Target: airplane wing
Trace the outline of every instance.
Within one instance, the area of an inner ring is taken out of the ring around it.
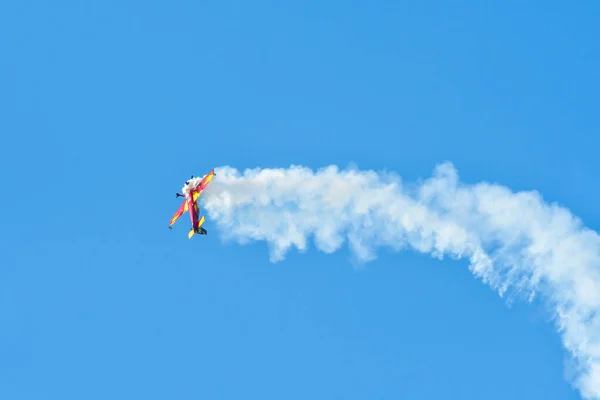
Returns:
[[[177,220],[181,215],[185,213],[188,209],[187,201],[184,201],[176,212],[173,216],[170,222],[169,227],[170,228]]]
[[[201,191],[205,189],[207,185],[211,182],[215,175],[214,169],[212,169],[202,180],[194,190],[194,201],[196,201],[199,196]]]

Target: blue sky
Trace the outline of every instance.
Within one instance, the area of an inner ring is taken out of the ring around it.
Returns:
[[[379,258],[358,270],[349,260],[349,252],[291,254],[281,263],[271,264],[264,242],[245,246],[221,243],[219,231],[207,221],[208,236],[187,240],[187,218],[170,232],[166,225],[180,202],[173,197],[186,178],[226,164],[237,168],[341,165],[355,164],[362,169],[393,170],[410,181],[429,176],[436,163],[451,160],[465,182],[493,181],[518,190],[538,189],[546,200],[560,202],[596,231],[600,226],[597,150],[599,146],[597,110],[600,6],[588,4],[443,2],[234,2],[24,1],[0,5],[0,157],[3,219],[0,240],[0,399],[190,399],[397,399],[580,399],[564,378],[564,355],[560,340],[541,305],[516,304],[511,307],[469,273],[466,262],[440,261],[409,253],[381,252]]]

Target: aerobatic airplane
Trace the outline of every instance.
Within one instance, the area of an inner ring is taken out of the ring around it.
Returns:
[[[190,238],[196,233],[206,235],[207,231],[201,226],[205,221],[205,216],[200,217],[199,212],[198,199],[200,195],[216,174],[213,169],[206,175],[201,178],[195,178],[192,176],[190,180],[186,181],[182,189],[183,194],[176,193],[176,197],[185,197],[185,199],[170,221],[169,229],[171,229],[173,225],[181,215],[187,211],[189,211],[192,227],[187,237]]]

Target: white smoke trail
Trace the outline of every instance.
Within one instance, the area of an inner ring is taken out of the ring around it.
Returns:
[[[437,166],[432,177],[419,185],[404,187],[400,178],[393,175],[348,169],[342,171],[333,165],[316,172],[295,165],[287,169],[261,169],[247,170],[242,174],[229,166],[216,169],[217,175],[201,198],[210,219],[222,229],[223,234],[244,243],[250,240],[263,240],[269,243],[272,261],[282,260],[289,248],[306,249],[308,236],[313,235],[317,248],[328,253],[338,250],[346,241],[359,259],[363,261],[373,260],[377,247],[388,246],[397,250],[407,246],[436,257],[469,258],[472,272],[502,295],[509,289],[532,298],[538,293],[549,304],[564,346],[574,359],[577,372],[573,383],[586,399],[600,399],[600,273],[600,235],[586,227],[566,209],[546,202],[535,192],[514,193],[506,187],[487,183],[472,185],[462,184],[452,163]]]

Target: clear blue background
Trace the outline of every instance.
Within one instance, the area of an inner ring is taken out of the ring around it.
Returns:
[[[202,175],[214,167],[286,167],[293,163],[316,168],[331,164],[393,170],[410,180],[427,177],[438,162],[453,161],[465,182],[496,181],[518,190],[539,189],[547,200],[565,205],[594,229],[600,228],[598,177],[598,122],[600,5],[592,2],[386,2],[304,1],[300,2],[88,1],[23,1],[4,1],[0,7],[0,157],[2,221],[0,235],[0,398],[5,399],[440,399],[579,399],[564,378],[563,349],[543,307],[518,304],[511,307],[469,273],[466,262],[436,261],[420,255],[382,252],[379,259],[358,270],[350,263],[347,249],[332,255],[291,253],[283,263],[270,264],[266,244],[224,245],[210,220],[205,224],[210,236],[187,240],[188,217],[169,231],[166,225],[179,203],[173,196],[190,174]]]

